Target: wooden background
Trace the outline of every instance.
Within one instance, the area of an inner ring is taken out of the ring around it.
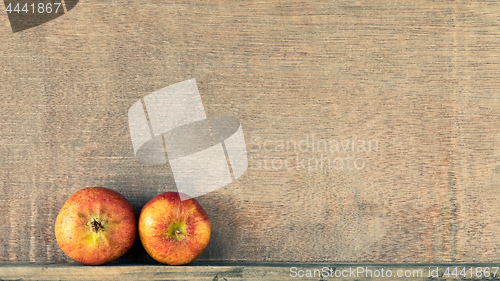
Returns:
[[[0,13],[0,262],[55,262],[71,260],[57,246],[53,226],[59,209],[70,195],[85,186],[105,186],[120,192],[131,201],[138,212],[147,201],[162,191],[175,190],[173,176],[164,165],[141,164],[134,156],[128,129],[127,110],[137,99],[163,87],[196,77],[207,115],[232,115],[241,121],[251,159],[249,170],[236,182],[198,198],[211,217],[213,232],[209,247],[199,260],[211,261],[306,262],[491,262],[500,260],[500,56],[500,3],[496,1],[359,1],[355,0],[287,1],[214,0],[202,1],[83,0],[69,13],[46,24],[18,33],[12,33],[5,11]],[[378,145],[369,151],[277,151],[272,147],[281,140],[300,142],[314,138],[320,140],[372,142]],[[360,158],[365,167],[307,168],[292,160],[286,168],[278,166],[287,159],[319,159]],[[121,261],[148,262],[148,257],[138,244]],[[264,160],[275,164],[275,168],[264,166]]]

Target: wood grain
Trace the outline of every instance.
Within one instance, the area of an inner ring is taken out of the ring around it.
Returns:
[[[130,200],[137,211],[157,193],[175,189],[172,173],[163,165],[142,164],[134,158],[128,127],[127,110],[138,99],[165,86],[192,78],[197,80],[207,116],[234,116],[241,121],[249,152],[250,168],[238,181],[198,199],[211,218],[213,226],[212,240],[201,261],[310,262],[492,262],[500,259],[500,209],[498,187],[500,180],[500,49],[500,3],[493,1],[360,1],[356,0],[274,1],[82,1],[66,15],[38,27],[12,35],[6,15],[0,15],[0,137],[0,262],[61,262],[70,260],[59,248],[53,234],[54,221],[61,206],[72,193],[86,186],[105,186],[118,191]],[[144,263],[151,261],[138,244],[122,261]],[[371,140],[372,148],[358,148]]]

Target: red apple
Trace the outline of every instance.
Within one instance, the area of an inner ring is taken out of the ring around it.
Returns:
[[[175,192],[165,192],[151,199],[143,208],[139,217],[139,237],[144,247],[150,256],[159,262],[171,265],[181,265],[189,263],[199,257],[206,248],[209,242],[211,233],[211,224],[208,216],[199,203],[194,199],[187,196],[187,195]],[[189,198],[181,201],[181,198]]]
[[[130,249],[136,237],[137,229],[137,220],[132,206],[127,199],[117,192],[107,188],[99,187],[89,187],[80,190],[73,194],[64,204],[57,217],[55,225],[55,231],[56,239],[60,247],[69,257],[78,262],[87,265],[100,265],[108,263],[116,259],[121,256]]]

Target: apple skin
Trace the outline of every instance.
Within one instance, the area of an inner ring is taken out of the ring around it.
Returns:
[[[152,258],[159,262],[171,265],[182,265],[187,264],[193,261],[201,255],[208,245],[211,234],[211,224],[208,216],[199,203],[194,199],[184,194],[176,192],[166,192],[156,196],[147,203],[142,209],[139,218],[138,228],[141,242],[145,249]],[[181,198],[190,198],[181,201]]]
[[[137,220],[132,206],[128,200],[117,192],[107,188],[99,187],[87,187],[76,192],[65,202],[57,217],[55,225],[55,233],[56,239],[60,247],[69,257],[78,262],[87,265],[100,265],[108,263],[116,259],[121,256],[131,248],[136,237],[137,233]]]

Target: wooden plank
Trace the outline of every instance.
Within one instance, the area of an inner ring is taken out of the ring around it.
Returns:
[[[132,202],[137,213],[147,201],[160,192],[175,189],[173,175],[162,165],[141,164],[134,156],[128,130],[127,109],[139,98],[165,86],[196,77],[207,115],[236,116],[243,125],[251,167],[238,181],[199,198],[213,223],[212,241],[200,261],[309,262],[494,262],[500,259],[500,194],[496,191],[500,180],[500,84],[499,49],[500,3],[496,1],[394,1],[322,0],[218,1],[81,1],[66,15],[38,27],[12,35],[7,16],[0,16],[0,187],[0,262],[63,262],[71,260],[59,249],[52,230],[59,208],[72,193],[86,186],[105,186],[120,192]],[[149,259],[139,243],[120,261],[141,263]],[[281,141],[291,146],[281,150]],[[360,148],[363,142],[374,146]]]
[[[185,266],[173,266],[151,265],[144,266],[130,265],[100,266],[82,266],[74,263],[44,264],[29,264],[17,263],[15,264],[0,264],[0,279],[5,280],[17,279],[28,280],[165,280],[184,280],[233,281],[240,280],[244,281],[281,280],[328,280],[332,279],[343,280],[436,280],[494,280],[498,279],[499,269],[499,264],[462,263],[448,264],[380,264],[360,263],[344,264],[310,263],[199,263]]]

